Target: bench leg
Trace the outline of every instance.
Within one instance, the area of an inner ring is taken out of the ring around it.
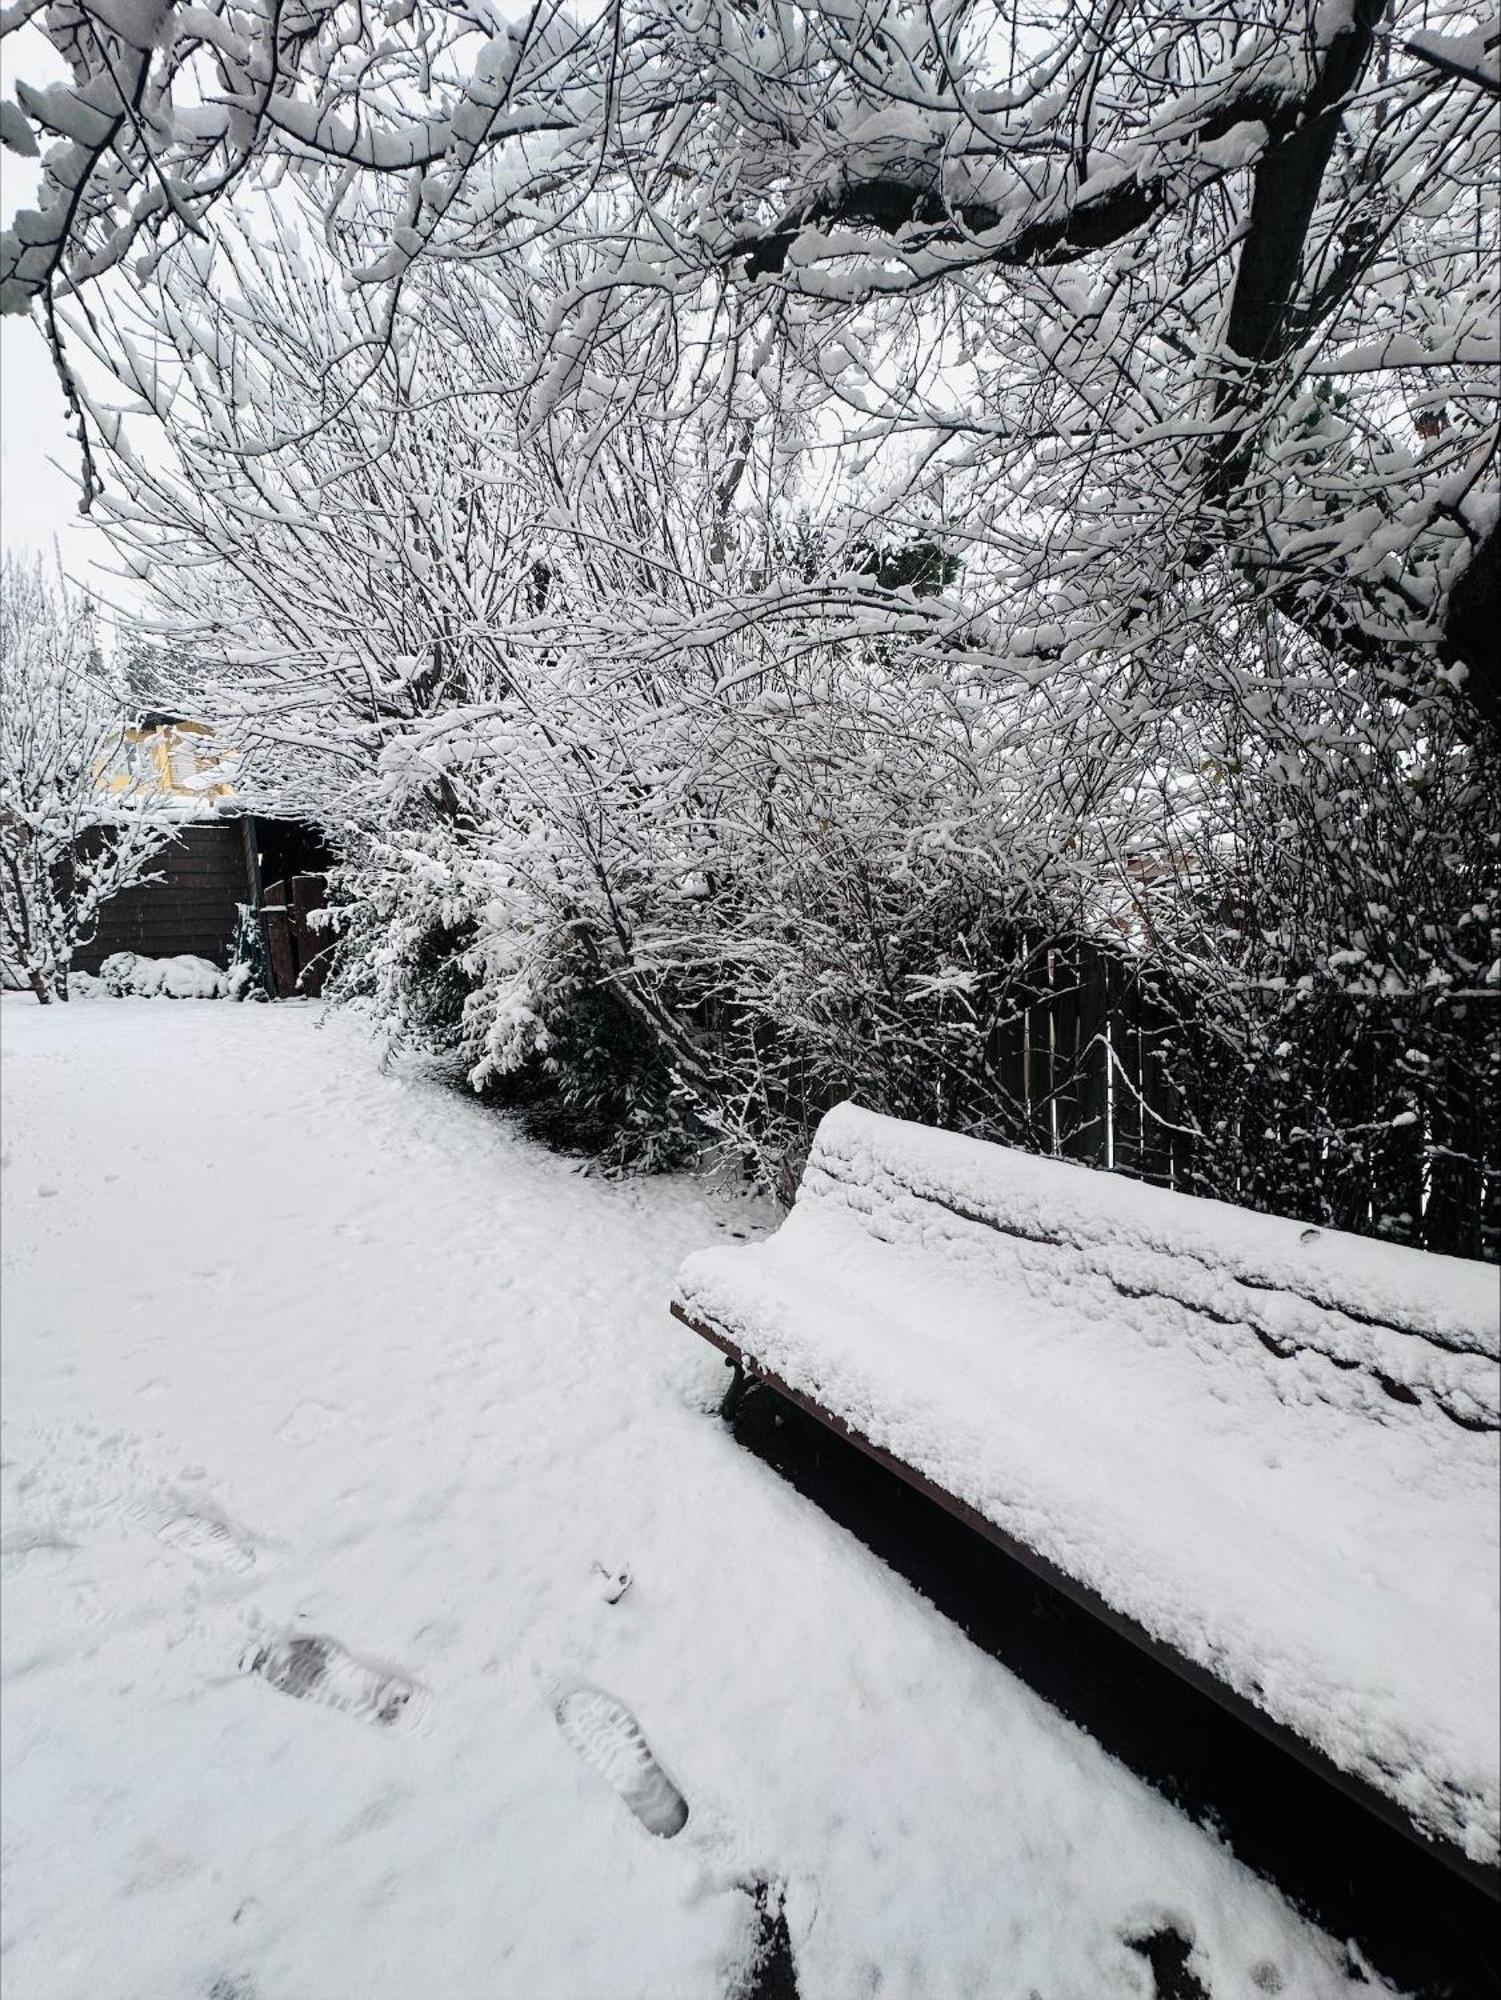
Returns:
[[[727,1355],[724,1362],[732,1370],[732,1379],[720,1405],[720,1414],[725,1422],[732,1423],[749,1384],[745,1371],[737,1359]]]

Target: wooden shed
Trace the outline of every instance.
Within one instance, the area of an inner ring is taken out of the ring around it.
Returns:
[[[149,879],[122,890],[101,907],[94,937],[74,955],[74,969],[97,975],[105,959],[119,951],[154,958],[191,954],[223,967],[229,964],[242,905],[257,914],[265,937],[276,997],[319,990],[326,940],[308,926],[308,915],[323,904],[324,873],[331,858],[318,831],[300,822],[225,811],[222,801],[215,814],[185,821],[152,866]]]
[[[234,782],[235,761],[205,725],[181,716],[150,711],[127,728],[95,773],[100,794],[158,805],[177,822],[174,837],[148,870],[148,879],[124,889],[102,906],[93,938],[74,955],[74,969],[96,975],[107,958],[122,951],[156,959],[190,954],[226,968],[232,957],[242,907],[254,911],[261,925],[274,998],[320,989],[328,941],[306,921],[323,902],[324,874],[332,858],[317,829],[297,820],[246,813],[237,803]]]
[[[75,969],[96,975],[107,956],[126,951],[154,958],[190,954],[227,966],[242,903],[254,907],[258,902],[248,849],[253,837],[253,822],[244,815],[187,823],[149,871],[158,878],[127,887],[102,906],[94,939],[75,954]]]

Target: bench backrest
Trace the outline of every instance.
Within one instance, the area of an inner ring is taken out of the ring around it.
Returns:
[[[990,1275],[1037,1295],[1116,1314],[1166,1336],[1187,1315],[1195,1339],[1240,1348],[1250,1339],[1281,1362],[1300,1358],[1314,1394],[1388,1419],[1435,1410],[1469,1430],[1501,1429],[1501,1275],[1494,1266],[1410,1249],[1178,1193],[1074,1163],[1054,1160],[869,1113],[847,1103],[826,1115],[819,1128],[795,1206],[807,1222],[829,1205],[858,1218],[874,1235],[944,1264],[988,1267]]]

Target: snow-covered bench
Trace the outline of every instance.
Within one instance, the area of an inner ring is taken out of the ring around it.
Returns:
[[[673,1311],[751,1377],[778,1389],[1390,1819],[1425,1838],[1487,1888],[1497,1882],[1501,1690],[1498,1578],[1498,1272],[1490,1267],[1316,1229],[844,1107],[824,1118],[793,1211],[773,1237],[752,1246],[704,1250],[683,1264]]]

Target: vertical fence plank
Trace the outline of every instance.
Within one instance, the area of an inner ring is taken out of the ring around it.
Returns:
[[[1142,1071],[1141,998],[1139,985],[1120,968],[1115,972],[1109,1055],[1113,1069],[1111,1142],[1115,1169],[1133,1175],[1145,1174],[1145,1138],[1142,1099],[1145,1086]]]
[[[1026,1032],[1027,1107],[1033,1147],[1040,1152],[1050,1155],[1055,1149],[1051,1098],[1053,1079],[1052,1037],[1052,1011],[1045,998],[1040,1003],[1029,1006],[1025,1016]]]
[[[296,993],[297,968],[286,882],[280,881],[265,886],[265,898],[260,910],[277,998],[289,997]]]
[[[1006,1002],[1008,1011],[991,1027],[987,1063],[1003,1103],[1007,1135],[1022,1140],[1028,1133],[1026,1011],[1012,996]]]
[[[1050,956],[1053,1065],[1052,1092],[1055,1150],[1058,1154],[1072,1156],[1079,1120],[1077,1091],[1080,1014],[1078,965],[1072,953],[1055,950]]]
[[[1072,1152],[1076,1157],[1104,1167],[1110,1155],[1109,1127],[1110,1065],[1107,1029],[1117,985],[1113,961],[1103,952],[1089,951],[1079,964],[1075,1097],[1077,1116]]]

